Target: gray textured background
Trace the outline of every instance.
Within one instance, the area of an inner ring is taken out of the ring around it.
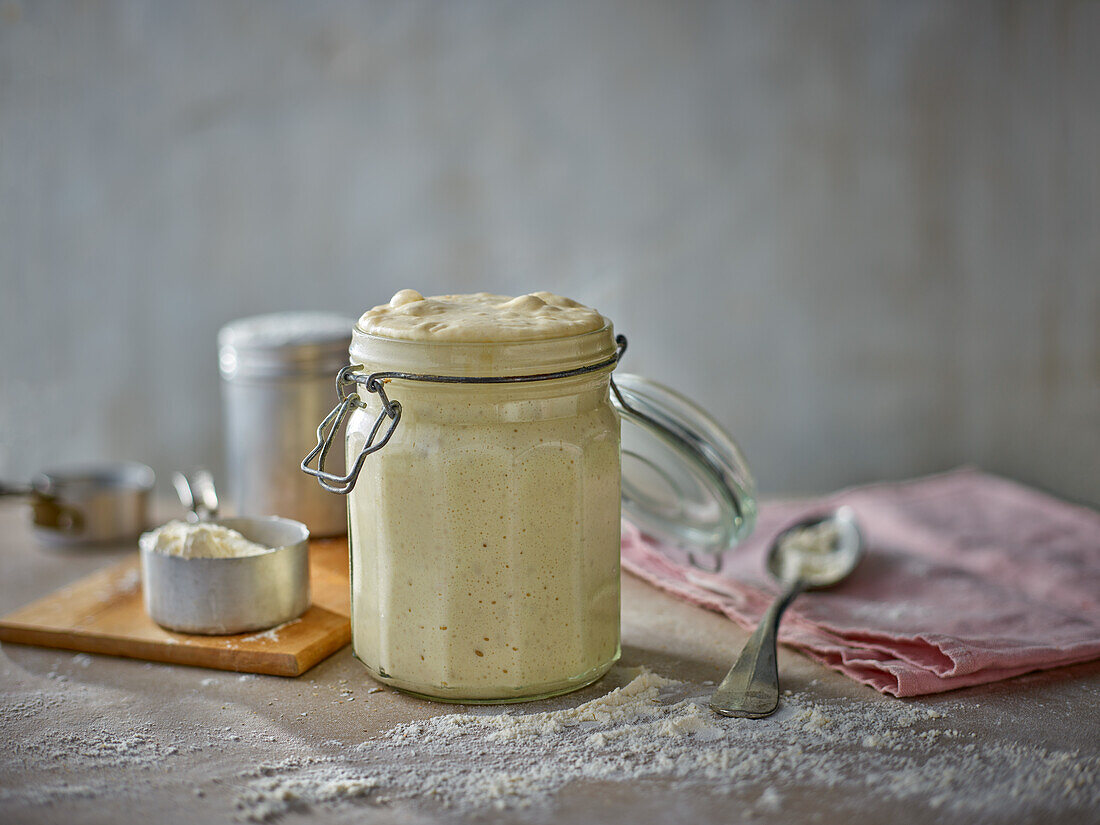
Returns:
[[[600,307],[632,340],[628,365],[695,396],[740,439],[764,491],[811,490],[974,463],[1074,498],[1100,500],[1100,3],[480,3],[4,2],[0,20],[0,474],[11,478],[72,459],[127,455],[160,470],[216,462],[219,437],[214,332],[231,317],[290,307],[359,312],[408,285],[423,292],[556,290]]]

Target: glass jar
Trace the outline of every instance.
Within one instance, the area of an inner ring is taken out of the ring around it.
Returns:
[[[327,490],[348,495],[353,651],[375,678],[398,689],[432,699],[469,703],[531,700],[574,690],[599,678],[619,657],[620,518],[624,514],[646,531],[713,561],[751,531],[755,514],[751,478],[736,446],[709,417],[687,400],[653,382],[625,374],[617,387],[610,377],[627,344],[608,321],[601,329],[554,338],[486,343],[391,338],[366,332],[362,318],[352,333],[351,363],[337,378],[340,402],[318,428],[318,444],[301,463]],[[348,474],[326,472],[323,464],[344,426]]]
[[[512,701],[543,697],[575,689],[598,679],[619,656],[620,466],[618,414],[610,401],[609,378],[617,352],[610,328],[569,338],[494,344],[457,344],[398,341],[354,331],[351,356],[367,375],[394,369],[458,377],[502,377],[572,371],[602,365],[590,371],[540,381],[491,383],[425,382],[394,378],[385,387],[386,399],[370,392],[348,417],[346,443],[349,468],[357,461],[390,397],[400,400],[400,422],[382,449],[365,462],[348,500],[351,563],[353,650],[376,679],[411,693],[453,701]]]

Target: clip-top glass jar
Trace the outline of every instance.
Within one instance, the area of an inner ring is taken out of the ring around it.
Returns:
[[[523,701],[575,690],[601,677],[619,657],[619,575],[621,496],[620,415],[613,401],[611,375],[626,345],[607,319],[566,299],[544,293],[517,299],[482,295],[422,299],[417,293],[399,293],[389,307],[420,310],[415,329],[369,329],[369,315],[389,310],[379,306],[356,324],[350,351],[352,364],[338,375],[339,404],[318,428],[318,444],[301,465],[327,489],[348,495],[353,651],[375,678],[400,690],[435,699],[465,702]],[[431,335],[432,329],[443,329],[454,301],[487,305],[487,317],[459,312],[453,323],[482,324],[478,332]],[[324,471],[325,459],[342,424],[346,424],[347,476]],[[557,323],[557,308],[579,307],[595,316],[578,325]],[[550,320],[524,339],[524,313],[530,311]],[[650,418],[645,421],[697,456],[696,447]],[[624,417],[645,417],[614,390]],[[735,497],[741,508],[751,498],[740,488]],[[408,308],[409,294],[425,305]],[[694,471],[692,485],[707,486]],[[739,525],[751,530],[751,515]]]

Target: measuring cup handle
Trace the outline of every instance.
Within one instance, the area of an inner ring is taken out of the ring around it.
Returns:
[[[21,484],[0,480],[0,497],[25,497],[33,495],[35,492],[34,488],[28,484]]]
[[[189,476],[179,471],[173,473],[172,481],[181,504],[189,511],[188,521],[208,521],[217,517],[219,507],[219,503],[212,475],[207,470],[199,470]]]

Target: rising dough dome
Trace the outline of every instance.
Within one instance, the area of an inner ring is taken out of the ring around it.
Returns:
[[[598,311],[565,297],[543,291],[515,297],[482,293],[435,296],[426,298],[414,290],[404,289],[395,294],[389,303],[377,306],[362,315],[358,323],[359,328],[370,335],[401,340],[461,343],[495,343],[563,338],[603,329],[609,322]]]

